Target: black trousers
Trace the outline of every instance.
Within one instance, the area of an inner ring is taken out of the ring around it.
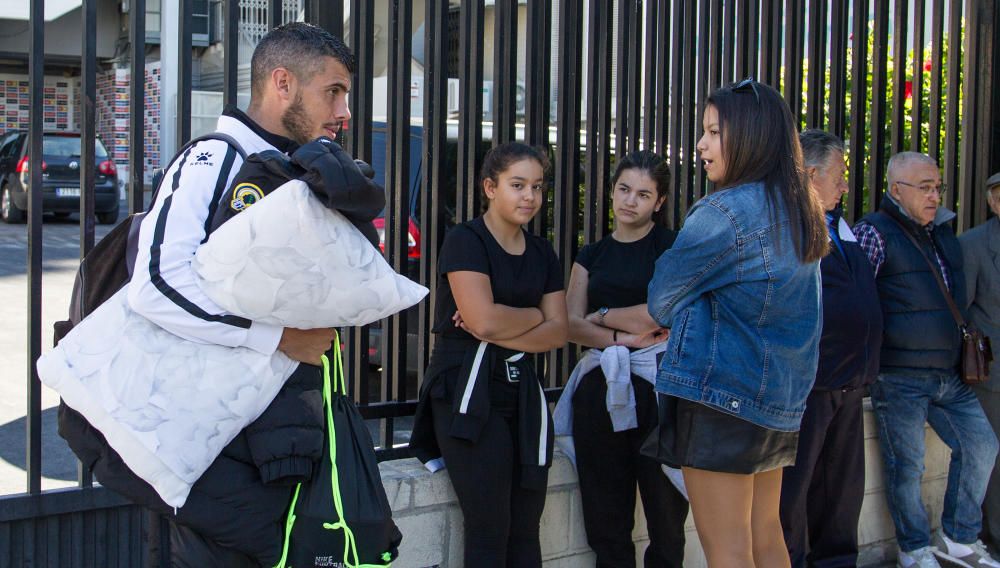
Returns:
[[[793,567],[841,567],[856,566],[858,551],[858,526],[864,494],[865,478],[863,407],[864,388],[851,391],[812,391],[808,397],[800,431],[798,451],[795,466],[785,468],[783,474],[780,509],[780,518]]]
[[[587,542],[597,555],[597,566],[603,568],[633,568],[636,564],[632,532],[634,525],[637,484],[644,508],[650,542],[644,556],[645,568],[682,567],[685,541],[684,526],[688,511],[688,503],[662,472],[660,464],[640,454],[640,447],[658,421],[655,392],[651,384],[638,377],[631,377],[637,405],[638,428],[615,433],[606,406],[606,382],[601,369],[597,368],[583,378],[573,398],[573,433]]]
[[[453,413],[451,403],[443,400],[432,400],[432,409],[436,439],[463,513],[464,525],[464,566],[480,568],[538,568],[542,566],[539,534],[541,517],[545,502],[545,491],[532,491],[520,487],[520,472],[516,406],[517,391],[514,385],[505,402],[491,397],[491,411],[489,419],[476,443],[448,436]]]

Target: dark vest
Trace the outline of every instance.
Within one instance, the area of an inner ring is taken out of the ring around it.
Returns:
[[[841,240],[843,251],[831,243],[830,251],[821,263],[823,294],[823,324],[816,381],[814,386],[815,390],[852,389],[859,388],[874,381],[879,369],[879,358],[883,329],[882,315],[876,283],[871,266],[859,243]],[[839,209],[835,214],[834,227],[840,216]]]
[[[928,263],[903,232],[903,227],[916,239],[933,265],[933,270],[938,270],[935,249],[940,253],[947,267],[952,297],[960,308],[965,305],[965,283],[960,245],[949,224],[934,225],[930,233],[903,214],[895,203],[886,198],[882,200],[880,210],[864,218],[881,233],[885,246],[885,260],[878,273],[876,280],[884,318],[884,331],[880,365],[882,371],[925,369],[955,371],[959,360],[961,339],[960,332]]]

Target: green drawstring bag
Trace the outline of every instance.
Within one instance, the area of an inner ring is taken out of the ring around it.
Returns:
[[[386,568],[396,558],[402,535],[393,521],[391,511],[381,480],[371,438],[362,418],[353,402],[346,394],[339,340],[334,338],[333,380],[331,385],[331,364],[327,357],[323,356],[324,382],[323,388],[327,430],[324,455],[311,480],[297,486],[287,515],[284,546],[278,568]]]

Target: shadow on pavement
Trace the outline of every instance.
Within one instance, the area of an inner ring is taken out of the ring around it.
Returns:
[[[57,435],[57,406],[42,411],[42,447],[41,451],[42,477],[67,481],[74,481],[77,477],[77,460],[63,439]],[[26,472],[26,417],[23,416],[0,426],[0,459]],[[25,487],[27,483],[26,473],[23,482]]]

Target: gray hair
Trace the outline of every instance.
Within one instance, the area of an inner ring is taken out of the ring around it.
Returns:
[[[287,69],[300,80],[306,82],[323,66],[323,57],[332,57],[344,65],[349,73],[353,74],[355,67],[355,58],[352,52],[343,41],[320,27],[302,22],[293,22],[275,28],[266,34],[258,43],[254,50],[251,61],[251,93],[252,99],[263,94],[264,85],[274,69],[281,67]]]
[[[915,165],[928,165],[938,167],[937,161],[925,154],[917,152],[906,151],[895,154],[891,157],[887,166],[887,189],[901,177],[901,172],[908,167]]]
[[[807,129],[799,134],[799,140],[802,148],[804,167],[814,167],[820,169],[824,167],[834,151],[843,153],[845,148],[844,141],[834,135],[819,129]]]

